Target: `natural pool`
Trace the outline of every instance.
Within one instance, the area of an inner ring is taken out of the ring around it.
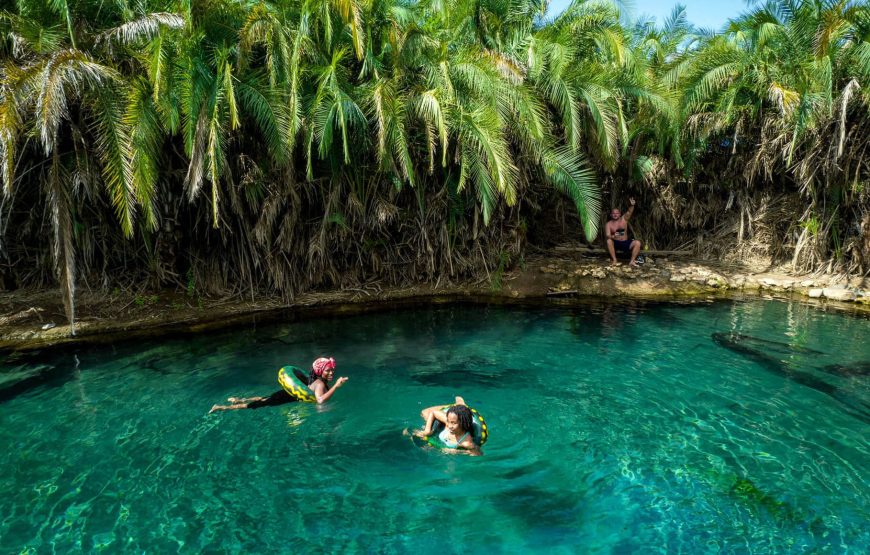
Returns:
[[[8,358],[0,364],[0,552],[292,553],[301,552],[455,553],[600,552],[864,553],[870,545],[870,329],[868,319],[782,302],[726,302],[700,305],[610,304],[541,308],[458,306],[396,311],[245,328],[223,333]],[[305,404],[206,415],[211,405],[235,394],[269,394],[277,388],[276,369],[285,364],[306,365],[319,354],[333,355],[350,382],[322,407]],[[458,393],[485,415],[492,434],[481,458],[452,456],[418,448],[400,433],[406,426],[418,426],[421,407],[450,401]],[[12,376],[42,370],[43,378],[16,383]]]

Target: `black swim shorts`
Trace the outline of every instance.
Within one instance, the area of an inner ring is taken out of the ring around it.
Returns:
[[[247,408],[252,409],[268,406],[276,406],[296,401],[298,400],[293,396],[284,390],[283,389],[274,393],[267,398],[262,400],[254,401],[248,403]]]
[[[633,242],[633,240],[614,240],[614,246],[615,250],[623,252],[631,252],[631,245]]]

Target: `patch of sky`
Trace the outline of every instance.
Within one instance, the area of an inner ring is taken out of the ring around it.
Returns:
[[[721,30],[729,19],[737,17],[749,9],[751,5],[756,3],[751,0],[683,0],[679,2],[672,2],[656,0],[616,0],[625,18],[630,22],[652,18],[660,25],[672,14],[675,6],[679,4],[685,7],[687,19],[698,28],[703,29]],[[572,0],[553,0],[549,3],[548,16],[552,17],[561,13],[570,5]]]

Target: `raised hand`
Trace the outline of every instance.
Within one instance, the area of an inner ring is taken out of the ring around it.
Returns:
[[[629,200],[629,202],[631,206],[635,206],[636,202],[634,198],[632,197],[630,197]]]
[[[346,377],[339,377],[335,384],[336,389],[337,388],[343,386],[346,381],[347,383],[348,378]]]

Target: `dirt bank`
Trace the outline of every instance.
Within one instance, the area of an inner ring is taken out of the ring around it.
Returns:
[[[375,282],[359,288],[340,291],[315,291],[301,295],[289,302],[270,297],[248,299],[230,298],[202,298],[175,291],[106,292],[80,291],[77,297],[76,335],[71,337],[58,290],[0,292],[0,348],[18,350],[65,344],[110,342],[119,337],[144,336],[179,331],[190,332],[222,327],[254,317],[264,319],[284,317],[289,312],[296,315],[361,311],[398,303],[454,301],[458,299],[479,300],[562,299],[589,296],[616,298],[672,299],[754,295],[812,299],[817,303],[870,314],[870,279],[828,275],[793,275],[782,269],[726,265],[671,256],[649,256],[642,267],[611,266],[605,256],[578,246],[566,245],[550,251],[532,254],[517,268],[503,274],[492,273],[482,280],[474,283],[430,284],[401,288],[384,288]]]

